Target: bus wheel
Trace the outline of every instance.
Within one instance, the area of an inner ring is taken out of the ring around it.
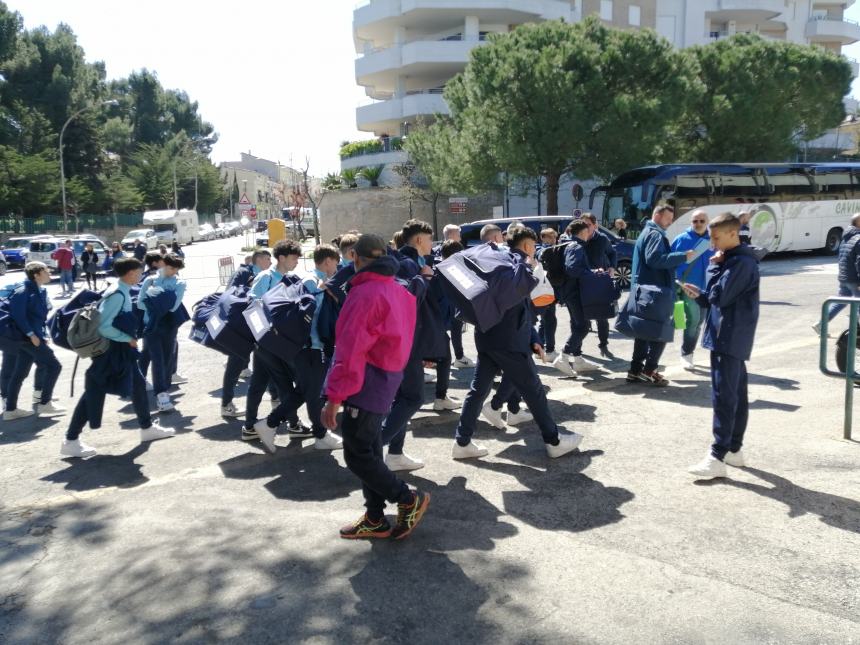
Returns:
[[[842,235],[842,229],[838,228],[833,228],[828,232],[823,250],[826,254],[834,255],[838,253]]]

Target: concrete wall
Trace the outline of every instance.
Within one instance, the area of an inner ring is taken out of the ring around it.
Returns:
[[[433,224],[433,213],[432,204],[421,200],[415,200],[411,207],[404,191],[391,188],[360,188],[356,189],[333,191],[326,194],[320,210],[321,239],[326,242],[339,234],[352,229],[380,234],[388,239],[402,227],[403,222],[411,218],[421,219]],[[502,204],[501,195],[489,195],[469,199],[464,214],[450,214],[448,196],[441,196],[437,204],[437,239],[441,234],[441,228],[448,223],[463,223],[492,217],[492,206]]]

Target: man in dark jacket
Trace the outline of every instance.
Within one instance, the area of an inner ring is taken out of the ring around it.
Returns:
[[[706,289],[702,291],[690,283],[684,283],[684,292],[708,310],[703,346],[711,351],[713,422],[714,441],[708,454],[703,461],[690,468],[689,472],[700,478],[726,477],[726,464],[737,467],[745,466],[741,450],[749,416],[746,361],[750,359],[759,313],[759,277],[758,262],[754,248],[739,241],[740,221],[736,216],[726,213],[716,216],[709,226],[713,242],[719,253],[715,258],[715,269],[710,273]]]
[[[674,269],[686,262],[691,262],[696,255],[692,250],[684,252],[672,252],[665,231],[674,221],[674,211],[669,205],[660,205],[654,209],[651,220],[646,222],[635,246],[632,263],[630,298],[635,298],[638,285],[649,285],[660,288],[670,300],[674,300]],[[666,346],[666,342],[635,337],[633,354],[627,378],[627,382],[643,382],[665,387],[669,382],[657,370],[660,358]],[[667,324],[670,319],[667,315]]]
[[[529,309],[530,301],[529,294],[536,284],[529,263],[536,250],[536,235],[531,228],[519,226],[513,230],[509,227],[507,240],[513,256],[514,276],[511,287],[517,293],[524,292],[525,296],[521,302],[505,312],[500,322],[485,332],[476,329],[475,338],[478,355],[474,377],[464,403],[452,452],[453,459],[479,458],[488,455],[487,449],[471,440],[479,414],[492,386],[494,378],[500,371],[509,378],[515,388],[524,399],[541,431],[548,455],[553,459],[576,450],[583,437],[575,432],[569,432],[557,426],[549,409],[544,389],[531,356],[534,351],[543,356],[543,348],[537,343]]]
[[[860,212],[852,217],[851,226],[843,235],[839,248],[838,269],[838,278],[839,286],[838,295],[844,297],[860,297]],[[838,313],[844,309],[845,304],[830,304],[828,320],[832,320]],[[816,323],[813,327],[816,333],[820,335],[820,323]]]
[[[139,239],[135,239],[135,245],[133,251],[133,256],[141,262],[143,262],[147,253],[148,249],[146,245]]]
[[[594,269],[599,269],[613,274],[617,266],[617,253],[609,236],[600,229],[595,216],[591,213],[585,213],[582,218],[589,226],[589,232],[590,236],[585,245],[585,249],[590,263]],[[608,358],[613,358],[608,348],[609,326],[609,319],[602,318],[595,320],[599,343],[598,347],[602,356]]]
[[[594,270],[587,253],[586,245],[590,235],[589,225],[585,220],[577,219],[570,223],[565,231],[571,241],[565,250],[565,279],[561,288],[561,295],[570,315],[571,332],[560,356],[553,362],[553,366],[567,376],[576,376],[580,373],[585,373],[598,370],[600,366],[582,357],[582,343],[588,332],[588,320],[585,316],[580,296],[585,276]]]

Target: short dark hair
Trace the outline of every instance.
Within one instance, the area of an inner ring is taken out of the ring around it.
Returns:
[[[652,217],[655,215],[659,215],[667,211],[674,213],[674,208],[667,204],[660,204],[654,208],[652,213]]]
[[[137,258],[131,257],[123,257],[115,261],[112,267],[117,276],[121,277],[135,270],[142,269],[143,265]]]
[[[343,235],[339,235],[331,239],[330,244],[335,247],[339,248],[342,236]]]
[[[532,228],[520,225],[518,226],[509,227],[506,233],[508,245],[512,248],[516,248],[521,242],[527,239],[530,239],[536,242],[537,240],[537,235]]]
[[[441,247],[441,255],[443,259],[446,259],[458,252],[463,250],[465,248],[461,242],[453,240],[446,240]]]
[[[292,255],[301,256],[302,252],[300,244],[293,240],[284,240],[277,243],[272,250],[272,254],[276,260],[282,256],[290,256]]]
[[[549,227],[545,227],[547,228],[543,228],[540,232],[541,237],[552,234],[558,236],[558,232],[555,228]]]
[[[337,262],[340,261],[340,255],[338,249],[332,245],[326,244],[321,244],[316,247],[313,253],[313,260],[315,264],[320,264],[327,259],[332,259]]]
[[[254,251],[252,255],[250,256],[252,264],[256,264],[257,260],[261,257],[271,257],[271,253],[267,250],[263,249],[259,249]]]
[[[157,251],[150,251],[152,252],[147,252],[144,258],[144,261],[147,267],[152,267],[155,263],[163,261],[166,257]]]
[[[430,224],[424,221],[415,219],[410,219],[404,223],[401,231],[403,238],[403,244],[409,244],[416,235],[425,234],[433,235],[433,229]]]
[[[178,269],[182,269],[185,267],[183,259],[176,254],[171,252],[163,256],[163,258],[165,265]]]
[[[587,212],[582,214],[581,218],[590,222],[595,225],[597,225],[597,220],[596,216],[592,213],[591,212]]]
[[[740,219],[734,214],[726,212],[727,213],[722,213],[713,218],[707,227],[711,230],[730,231],[732,230],[739,231],[741,227]]]
[[[582,219],[575,219],[569,223],[565,231],[568,236],[573,237],[577,236],[581,232],[588,229],[589,225]]]
[[[362,234],[358,239],[354,248],[355,254],[359,257],[372,260],[380,257],[386,254],[386,244],[384,240],[381,236],[374,234]]]

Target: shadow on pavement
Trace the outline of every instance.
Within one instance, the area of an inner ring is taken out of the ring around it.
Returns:
[[[543,443],[538,435],[531,443],[540,444],[540,451],[531,446],[513,445],[495,456],[518,463],[505,463],[483,459],[467,462],[480,469],[489,470],[514,477],[527,491],[504,491],[502,495],[506,513],[538,529],[545,530],[579,532],[601,527],[621,521],[624,517],[619,508],[634,498],[634,494],[627,489],[607,486],[582,474],[594,457],[604,455],[600,449],[573,453],[556,460],[549,460],[543,450]]]
[[[4,422],[0,419],[0,445],[29,442],[37,439],[41,432],[59,423],[62,417],[39,417],[34,416],[14,421]]]
[[[699,486],[711,486],[726,485],[750,491],[782,503],[788,507],[788,517],[795,518],[808,514],[817,515],[821,521],[835,528],[855,533],[860,533],[860,502],[855,499],[812,490],[798,486],[787,479],[773,473],[745,466],[742,470],[759,478],[772,485],[768,486],[728,478],[699,481],[694,483]]]
[[[84,491],[110,487],[122,487],[126,488],[138,486],[148,481],[147,477],[142,474],[142,465],[135,463],[135,459],[147,452],[152,442],[140,443],[131,451],[122,455],[103,455],[99,454],[89,459],[65,459],[68,467],[45,476],[40,480],[65,484],[64,489],[74,491]]]

